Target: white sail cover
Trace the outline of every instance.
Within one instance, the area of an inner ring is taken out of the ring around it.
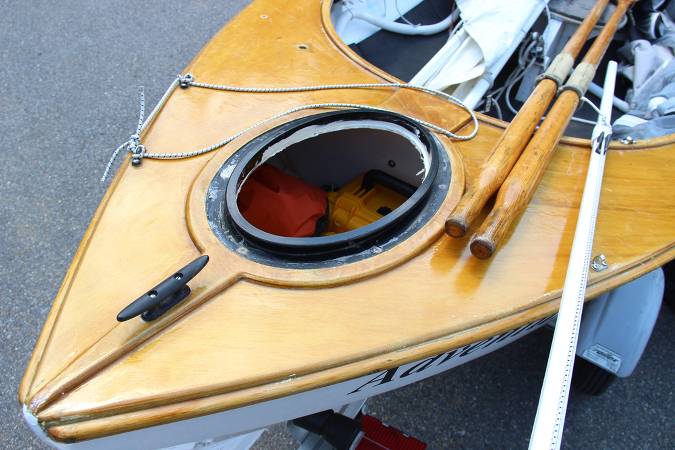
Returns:
[[[461,25],[451,36],[448,42],[435,57],[430,60],[411,81],[411,83],[443,90],[477,78],[488,72],[495,76],[529,30],[546,5],[548,0],[457,0],[456,3],[460,11]]]
[[[546,5],[547,0],[457,0],[456,3],[459,9],[464,29],[475,41],[482,51],[485,65],[489,66],[507,51],[510,55],[522,39],[522,35],[528,31],[531,26],[528,18],[534,14],[538,16]]]

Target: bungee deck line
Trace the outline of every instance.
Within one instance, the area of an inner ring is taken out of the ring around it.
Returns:
[[[603,93],[597,125],[593,130],[592,145],[584,189],[578,215],[576,228],[561,298],[560,306],[535,419],[529,445],[530,449],[545,449],[556,450],[560,448],[572,374],[584,301],[595,228],[607,149],[611,138],[612,130],[610,122],[617,66],[616,62],[610,60],[606,73]]]
[[[258,87],[247,87],[197,82],[191,74],[177,76],[148,117],[144,118],[145,101],[142,87],[140,91],[139,119],[136,131],[130,138],[115,149],[108,162],[101,178],[101,183],[105,181],[111,169],[120,152],[125,149],[132,154],[132,164],[139,165],[143,158],[156,159],[183,159],[201,155],[219,149],[246,133],[260,126],[280,118],[300,111],[312,109],[364,109],[382,112],[395,112],[387,109],[355,103],[341,103],[331,102],[300,105],[261,120],[210,146],[191,151],[168,153],[147,152],[145,147],[141,142],[141,133],[150,125],[173,92],[179,87],[184,88],[194,87],[222,91],[245,93],[290,93],[325,90],[398,88],[414,90],[439,97],[464,109],[471,116],[472,126],[471,132],[465,135],[459,135],[439,126],[417,118],[405,115],[411,120],[431,130],[455,140],[466,141],[476,136],[479,125],[475,113],[460,100],[455,97],[444,92],[429,88],[402,83],[372,83],[338,84],[276,88]]]

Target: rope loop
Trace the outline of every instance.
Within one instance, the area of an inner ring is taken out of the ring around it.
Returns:
[[[136,132],[113,152],[100,181],[104,182],[119,153],[124,150],[131,154],[131,164],[138,167],[144,158],[157,159],[183,159],[201,155],[221,148],[242,135],[264,124],[296,112],[312,109],[365,109],[374,111],[393,112],[387,109],[367,105],[352,103],[336,103],[332,102],[300,105],[261,120],[210,146],[191,151],[183,152],[165,153],[147,152],[145,147],[141,142],[141,132],[152,122],[168,99],[178,86],[183,89],[194,87],[214,90],[243,93],[289,93],[324,90],[363,89],[408,89],[439,97],[465,110],[471,118],[472,128],[468,134],[460,135],[432,123],[412,117],[410,119],[434,132],[444,135],[451,139],[462,141],[470,140],[476,136],[479,127],[478,120],[474,112],[459,99],[442,91],[430,88],[403,83],[373,83],[341,84],[306,86],[297,86],[280,88],[272,87],[250,87],[212,84],[197,82],[191,73],[178,75],[148,117],[144,120],[144,110],[145,104],[143,88],[140,88],[139,120]]]
[[[115,161],[122,150],[126,150],[132,154],[132,165],[136,166],[140,165],[146,153],[145,146],[141,144],[141,140],[140,135],[146,124],[144,121],[145,115],[145,102],[144,89],[141,85],[139,88],[139,117],[136,132],[130,135],[129,139],[114,150],[107,164],[100,181],[104,183]]]

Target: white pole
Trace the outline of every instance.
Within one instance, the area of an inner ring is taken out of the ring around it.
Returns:
[[[580,322],[584,299],[601,188],[606,152],[611,136],[610,120],[617,67],[616,62],[610,61],[607,69],[600,109],[601,114],[593,131],[592,140],[592,149],[569,262],[556,324],[540,398],[529,445],[529,449],[556,449],[560,448],[578,336]]]

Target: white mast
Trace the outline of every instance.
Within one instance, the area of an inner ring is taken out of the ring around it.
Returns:
[[[580,323],[587,281],[606,153],[612,133],[610,122],[617,66],[616,62],[610,61],[607,68],[598,120],[592,135],[592,149],[569,262],[554,334],[539,402],[529,445],[529,449],[559,449],[563,430]]]

